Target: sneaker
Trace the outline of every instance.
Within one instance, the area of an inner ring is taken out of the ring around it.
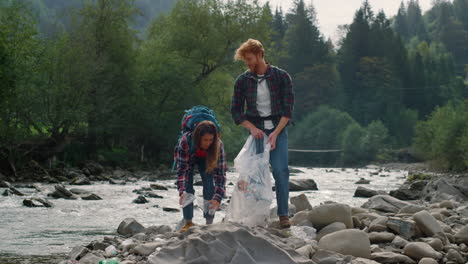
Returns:
[[[193,226],[194,226],[196,225],[192,222],[186,222],[185,224],[179,232],[182,233],[186,232],[187,230]]]

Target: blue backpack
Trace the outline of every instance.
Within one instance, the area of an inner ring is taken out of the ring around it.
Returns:
[[[200,122],[205,121],[212,121],[216,126],[219,133],[221,128],[219,123],[216,118],[216,116],[213,110],[205,106],[198,105],[191,108],[192,109],[185,110],[185,114],[182,119],[181,124],[181,128],[176,146],[176,149],[180,142],[182,137],[184,133],[189,132],[193,132],[195,128]],[[195,153],[195,147],[191,136],[189,136],[188,140],[190,147],[190,153]],[[173,172],[175,168],[176,162],[175,159],[172,168]]]

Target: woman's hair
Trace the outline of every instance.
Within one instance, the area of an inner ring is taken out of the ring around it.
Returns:
[[[199,148],[201,144],[201,140],[203,135],[209,134],[213,135],[213,142],[207,150],[206,165],[206,172],[210,173],[218,166],[219,150],[218,130],[216,126],[213,122],[209,121],[201,121],[196,127],[193,133],[193,137],[195,145],[195,147]]]
[[[261,42],[257,40],[253,39],[248,39],[246,42],[242,43],[240,47],[236,50],[235,56],[235,60],[244,60],[247,53],[251,53],[255,55],[261,54],[263,58],[264,56],[264,48]]]

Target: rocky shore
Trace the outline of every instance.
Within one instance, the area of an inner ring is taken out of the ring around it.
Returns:
[[[220,223],[208,226],[202,225],[196,226],[183,233],[166,225],[145,227],[138,223],[138,219],[125,218],[117,228],[118,235],[106,237],[99,241],[93,241],[86,245],[75,247],[61,264],[82,263],[97,263],[101,260],[114,258],[122,264],[191,263],[350,263],[358,264],[375,263],[445,263],[449,264],[468,263],[468,174],[453,175],[431,173],[421,170],[410,170],[408,180],[398,189],[388,193],[377,190],[371,190],[359,185],[355,195],[369,198],[361,207],[355,207],[330,201],[317,206],[312,206],[305,195],[295,195],[291,192],[291,214],[293,226],[289,229],[279,229],[277,220],[273,217],[267,227],[248,228],[232,223]]]

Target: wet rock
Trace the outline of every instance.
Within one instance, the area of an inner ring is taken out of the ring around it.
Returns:
[[[163,207],[163,211],[168,212],[180,212],[180,209],[177,208]]]
[[[104,200],[101,197],[95,194],[91,193],[92,194],[87,194],[80,197],[84,200]]]
[[[365,178],[359,178],[361,179],[354,183],[357,184],[370,184],[370,180],[366,180]]]
[[[399,200],[391,196],[387,195],[378,195],[370,198],[367,202],[362,205],[363,208],[371,209],[384,212],[388,212],[395,213],[399,211],[402,208],[410,204],[407,202]]]
[[[359,186],[356,190],[354,194],[354,197],[358,197],[367,198],[374,197],[372,196],[378,195],[378,192],[374,190],[369,189],[361,186]]]
[[[135,200],[134,198],[133,203],[139,204],[143,204],[148,203],[150,202],[143,196],[142,195],[138,196]]]
[[[91,181],[85,176],[80,176],[82,177],[77,177],[73,179],[70,183],[72,185],[91,185]]]
[[[158,184],[152,184],[150,185],[151,189],[156,190],[167,190],[169,189],[165,186]]]
[[[314,190],[318,190],[318,189],[317,185],[313,179],[303,179],[301,180],[290,180],[289,185],[289,190],[290,192],[301,191]]]
[[[320,229],[332,223],[337,222],[341,222],[345,224],[347,228],[353,228],[353,223],[351,215],[351,209],[348,205],[342,204],[325,204],[319,206],[313,207],[312,211],[309,214],[309,219],[312,223],[314,227]]]
[[[48,208],[53,207],[53,204],[50,202],[46,200],[39,198],[31,198],[27,199],[24,199],[23,201],[23,205],[27,207],[46,207]]]
[[[420,193],[413,190],[402,188],[404,189],[399,189],[391,191],[390,191],[389,195],[390,195],[400,200],[405,200],[403,201],[410,200],[416,200],[421,198],[421,197]]]

